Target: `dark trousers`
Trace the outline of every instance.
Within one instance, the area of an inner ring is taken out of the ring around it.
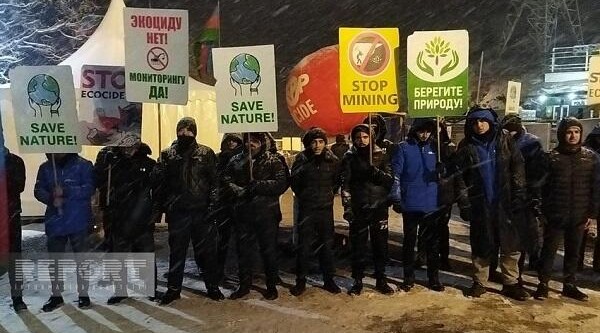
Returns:
[[[573,284],[576,280],[576,274],[579,255],[579,251],[584,231],[584,225],[567,227],[563,228],[554,226],[550,224],[544,229],[544,240],[541,255],[541,264],[539,272],[539,276],[540,282],[547,283],[551,277],[554,260],[555,255],[560,245],[562,239],[564,239],[564,245],[565,253],[563,265],[564,284]]]
[[[236,207],[234,218],[235,222],[235,232],[237,239],[238,265],[238,273],[240,282],[240,286],[249,287],[252,283],[253,261],[255,245],[258,243],[259,250],[263,263],[267,287],[274,287],[279,279],[277,242],[278,230],[279,227],[276,215],[270,212],[272,210],[267,207],[256,207],[251,203]]]
[[[534,215],[533,211],[527,210],[525,213],[525,224],[522,237],[522,244],[523,250],[519,259],[519,273],[521,276],[525,268],[525,261],[527,255],[529,258],[529,264],[530,268],[538,268],[543,239],[543,228],[540,219]]]
[[[451,216],[451,208],[452,207],[441,209],[440,216],[438,224],[437,222],[438,228],[439,250],[440,262],[444,262],[448,263],[449,259],[450,247],[449,242],[450,236],[449,223]],[[417,250],[418,251],[417,258],[427,259],[427,241],[425,235],[425,231],[428,229],[419,227],[418,229]]]
[[[325,280],[333,277],[335,272],[333,250],[334,227],[333,216],[333,207],[323,209],[302,210],[297,226],[298,236],[297,261],[296,270],[296,279],[301,280],[305,279],[308,269],[310,257],[318,254],[321,271]]]
[[[352,253],[352,277],[359,280],[363,278],[366,265],[366,258],[368,247],[367,243],[370,235],[376,279],[385,278],[385,268],[388,258],[388,237],[389,233],[388,226],[388,207],[376,209],[361,209],[353,210],[354,214],[354,220],[350,225],[350,238]]]
[[[112,236],[113,252],[120,253],[152,253],[155,251],[154,242],[154,235],[153,230],[148,230],[143,232],[135,237],[122,237],[117,230]],[[115,294],[126,296],[127,294],[127,284],[128,282],[126,269],[122,269],[120,276],[121,280],[115,283]],[[152,274],[154,277],[155,290],[156,288],[157,273],[155,261],[151,266],[145,268],[145,272],[140,272],[140,276],[148,276],[145,274]]]
[[[59,236],[47,236],[47,244],[48,252],[51,253],[50,257],[53,258],[52,253],[65,253],[69,243],[74,253],[84,253],[89,251],[88,236],[87,230],[81,233]],[[61,268],[56,265],[52,264],[49,267],[52,289],[52,296],[60,296],[62,291],[64,290],[64,283],[58,271]],[[77,264],[77,285],[79,296],[88,296],[89,281],[85,277],[79,262]]]
[[[442,215],[445,211],[431,212],[433,213],[411,212],[407,212],[403,213],[403,230],[404,234],[403,245],[403,253],[404,279],[414,280],[415,276],[415,258],[414,254],[417,237],[417,228],[422,231],[421,245],[425,249],[427,261],[427,272],[430,280],[437,278],[440,264],[439,236],[441,220],[446,215]]]
[[[216,224],[205,220],[204,212],[196,211],[179,211],[177,212],[169,212],[166,217],[168,225],[169,239],[168,239],[170,251],[169,258],[169,267],[167,287],[169,292],[181,293],[181,291],[188,248],[191,240],[194,253],[194,258],[198,268],[202,270],[205,283],[207,288],[215,287],[218,283],[217,238]]]
[[[17,214],[10,219],[9,224],[9,253],[12,255],[9,259],[9,271],[8,269],[9,276],[9,280],[11,288],[11,297],[22,297],[22,293],[23,285],[24,281],[17,281],[16,276],[16,260],[20,258],[20,255],[22,251],[22,246],[21,242],[22,236],[22,231],[20,215]]]
[[[233,215],[232,211],[233,207],[228,206],[224,208],[225,211],[220,212],[220,215],[217,221],[218,243],[218,252],[219,280],[221,280],[224,276],[225,267],[227,258],[232,231],[233,219]]]

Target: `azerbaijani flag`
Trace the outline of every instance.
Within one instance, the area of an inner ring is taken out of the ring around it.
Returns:
[[[217,3],[212,14],[206,22],[203,29],[195,40],[194,39],[193,48],[194,55],[196,62],[196,68],[199,80],[205,84],[214,85],[216,81],[214,77],[212,55],[212,48],[216,46],[220,46],[220,38],[219,34],[220,24],[220,13],[219,4]]]
[[[9,227],[8,204],[7,193],[6,174],[4,150],[4,140],[2,127],[1,114],[0,117],[0,266],[4,266],[7,262],[9,250]]]

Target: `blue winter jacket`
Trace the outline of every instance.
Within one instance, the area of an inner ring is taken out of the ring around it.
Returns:
[[[76,234],[87,231],[92,219],[91,199],[95,191],[93,172],[93,166],[91,162],[75,154],[68,154],[62,164],[57,161],[56,165],[58,184],[63,188],[64,198],[64,202],[60,213],[53,205],[53,190],[55,186],[54,174],[51,160],[44,162],[39,168],[34,189],[34,194],[37,200],[47,205],[45,216],[45,227],[46,235],[51,236],[62,236]]]
[[[417,139],[412,137],[401,143],[400,143],[392,158],[392,167],[394,175],[394,183],[390,194],[392,203],[399,203],[403,206],[403,210],[407,212],[418,212],[429,213],[435,211],[439,208],[438,201],[438,185],[436,171],[436,166],[437,158],[435,150],[435,141],[429,140],[423,143],[419,143]]]

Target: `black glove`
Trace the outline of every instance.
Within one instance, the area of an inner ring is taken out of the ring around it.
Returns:
[[[532,199],[531,202],[531,209],[535,217],[539,217],[543,215],[542,211],[542,207],[541,202],[539,199]]]
[[[349,223],[353,223],[352,222],[354,218],[354,217],[353,213],[351,209],[348,208],[344,210],[343,218]]]
[[[469,208],[462,208],[464,209],[460,209],[460,217],[465,221],[471,221],[472,217],[471,209]]]
[[[400,203],[394,203],[392,206],[393,211],[399,214],[403,213],[404,209],[403,205]]]

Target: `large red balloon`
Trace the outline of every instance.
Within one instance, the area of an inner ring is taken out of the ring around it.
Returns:
[[[323,128],[330,136],[341,134],[348,134],[354,126],[362,122],[368,114],[364,113],[343,113],[340,106],[339,79],[339,62],[338,45],[323,48],[303,58],[290,72],[286,86],[286,97],[288,109],[292,117],[300,128],[306,130],[314,126]]]

